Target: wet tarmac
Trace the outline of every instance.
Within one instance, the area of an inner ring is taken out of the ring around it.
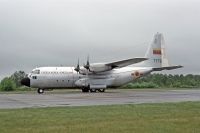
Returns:
[[[130,104],[153,103],[158,103],[173,102],[196,101],[200,101],[200,90],[196,89],[180,90],[160,90],[156,89],[148,90],[150,89],[140,90],[129,90],[118,89],[114,90],[108,90],[104,93],[83,93],[80,91],[71,92],[71,91],[56,92],[54,93],[50,92],[46,92],[46,93],[41,95],[36,93],[30,92],[32,93],[10,94],[0,94],[0,109],[26,108],[46,107],[50,107],[73,106],[82,106],[103,105],[107,105],[126,104]]]

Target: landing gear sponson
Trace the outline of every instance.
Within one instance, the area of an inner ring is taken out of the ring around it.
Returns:
[[[96,91],[103,93],[101,92],[105,92],[105,89],[92,89],[86,88],[82,88],[82,92],[86,93],[90,92],[93,93],[98,92]],[[44,89],[40,88],[39,87],[37,91],[39,95],[40,94],[43,94],[44,93]]]

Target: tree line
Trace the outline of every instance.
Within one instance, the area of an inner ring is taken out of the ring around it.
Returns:
[[[22,90],[23,88],[23,86],[22,86],[20,81],[27,76],[25,72],[23,71],[16,71],[16,72],[11,75],[12,76],[6,77],[5,78],[1,80],[0,85],[0,90],[3,91],[7,91]],[[25,86],[24,88],[26,88]]]
[[[194,75],[190,74],[186,75],[174,75],[168,74],[170,75],[164,74],[151,74],[149,75],[144,77],[136,80],[128,84],[123,86],[123,88],[200,88],[200,75]],[[0,90],[3,91],[23,90],[27,90],[28,88],[29,87],[22,86],[20,82],[21,80],[27,76],[27,74],[23,71],[17,71],[9,77],[5,77],[0,83]]]
[[[124,86],[124,88],[200,88],[200,75],[194,75],[190,74],[186,75],[174,75],[168,74],[170,75],[164,74],[151,74],[147,76],[146,76]]]

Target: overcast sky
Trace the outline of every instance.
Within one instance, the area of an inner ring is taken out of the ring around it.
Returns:
[[[0,0],[0,79],[18,70],[24,70],[27,72],[31,71],[33,68],[41,66],[75,66],[77,62],[77,58],[80,58],[81,63],[85,62],[87,56],[89,53],[92,62],[100,62],[113,61],[127,58],[144,56],[149,44],[151,43],[155,33],[160,32],[164,34],[168,56],[172,64],[184,65],[184,69],[174,71],[170,72],[182,74],[191,73],[200,74],[200,0]]]

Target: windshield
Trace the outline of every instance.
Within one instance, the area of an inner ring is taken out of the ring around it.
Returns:
[[[40,70],[36,69],[31,72],[34,74],[40,74]]]

